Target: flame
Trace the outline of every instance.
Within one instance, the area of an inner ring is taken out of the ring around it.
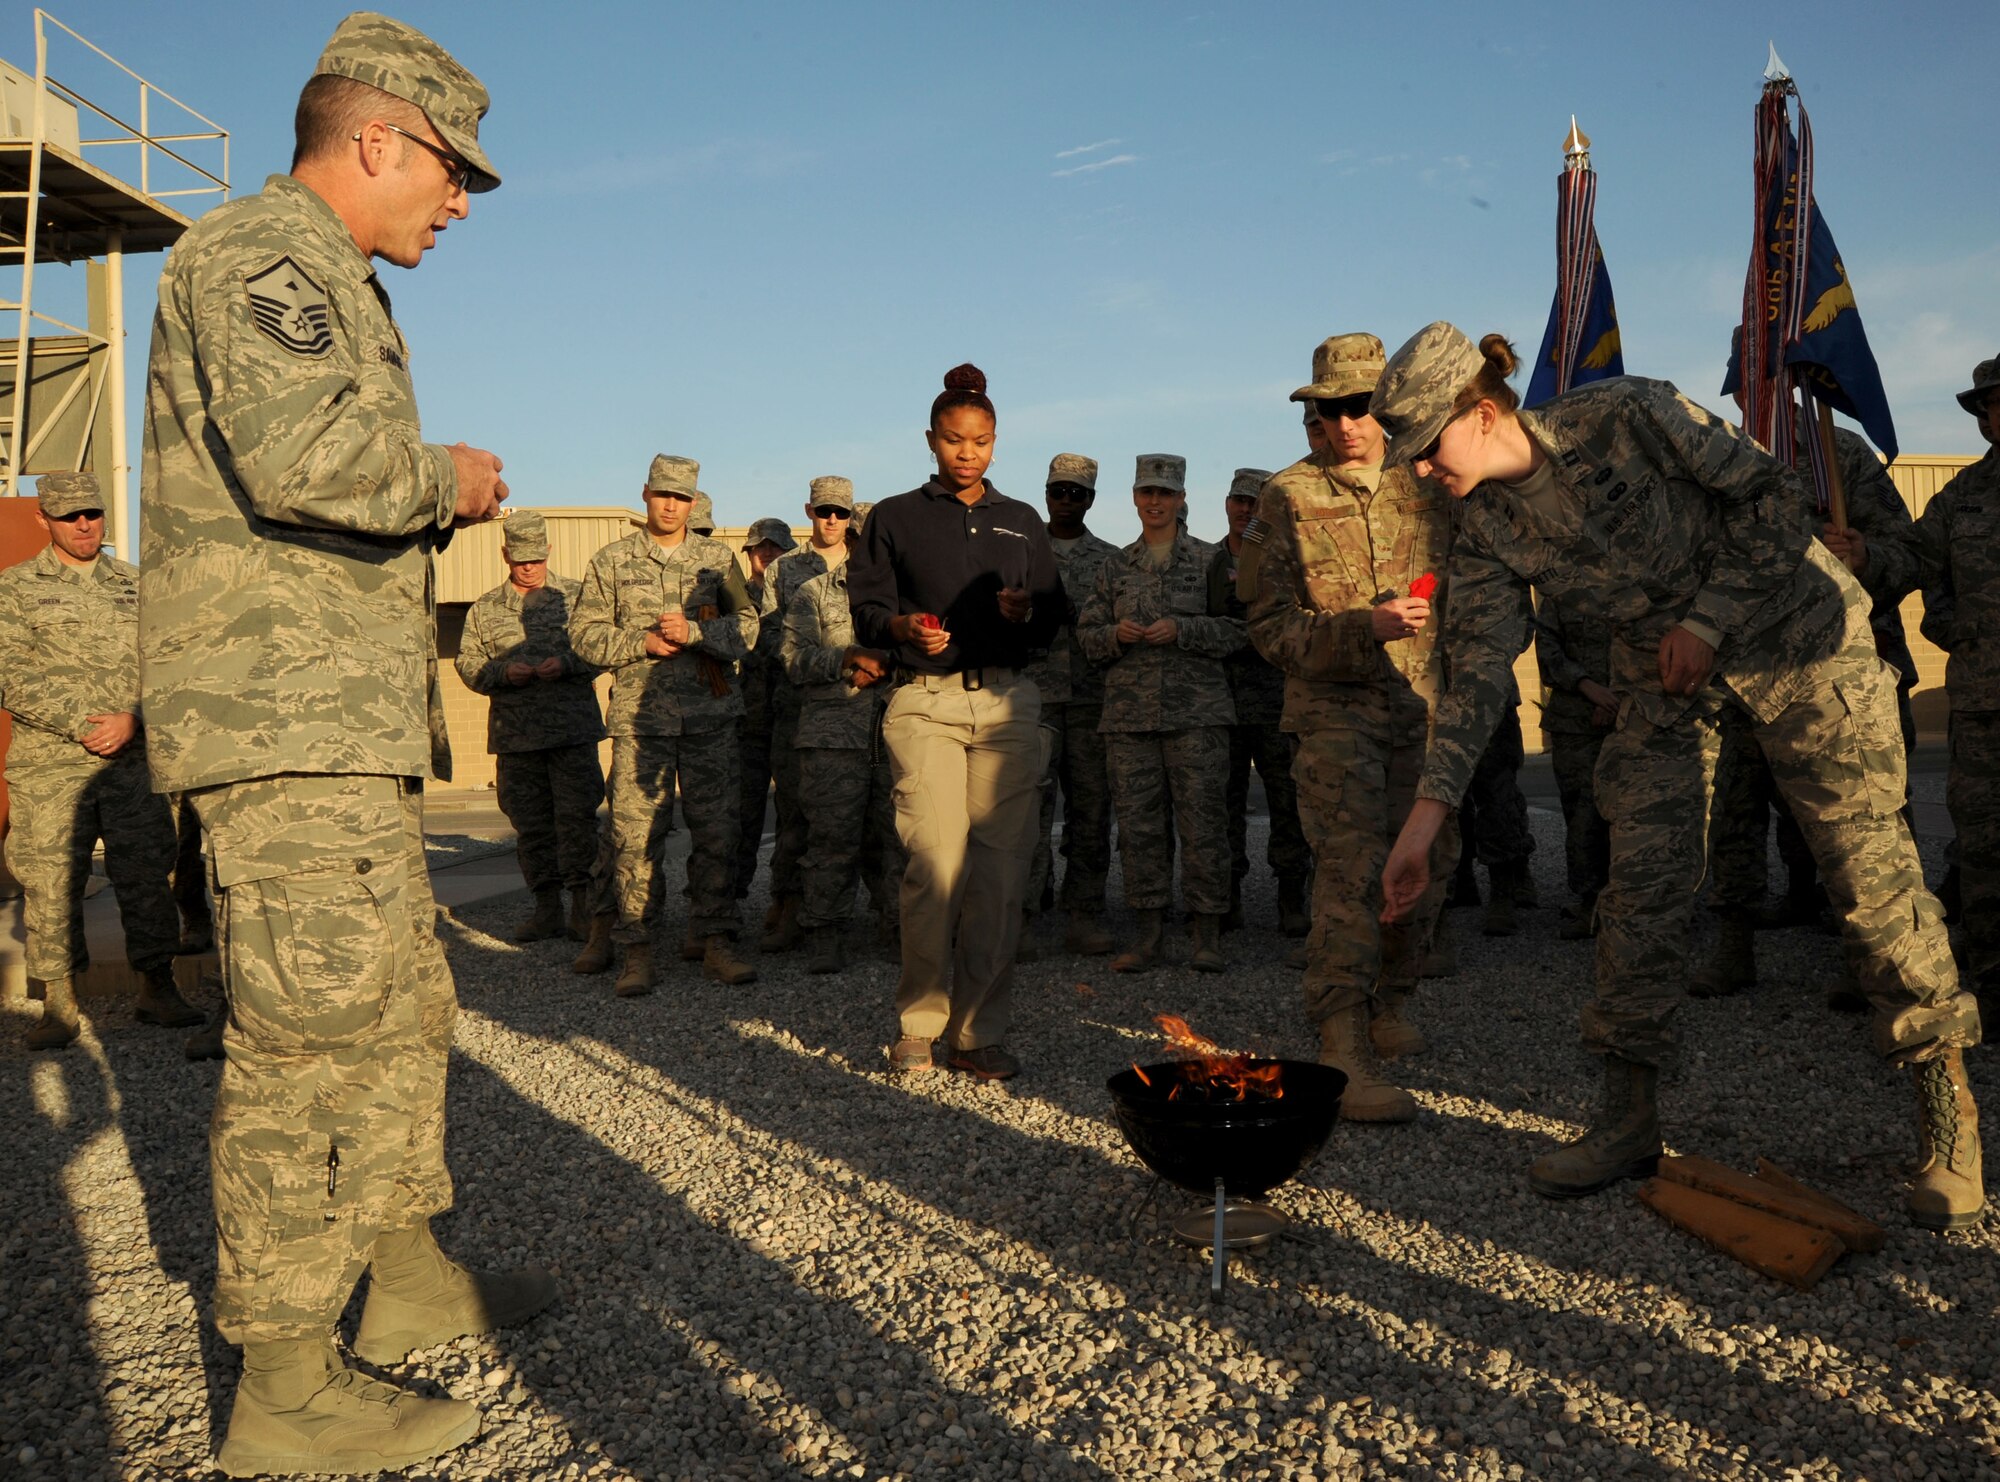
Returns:
[[[1275,1064],[1253,1066],[1249,1055],[1225,1053],[1217,1044],[1194,1031],[1183,1017],[1162,1013],[1154,1019],[1166,1037],[1168,1055],[1185,1065],[1184,1080],[1169,1093],[1169,1101],[1184,1083],[1202,1092],[1207,1099],[1217,1101],[1243,1101],[1251,1098],[1280,1099],[1284,1093],[1281,1068]]]

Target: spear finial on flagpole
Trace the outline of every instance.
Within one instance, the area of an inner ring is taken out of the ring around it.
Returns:
[[[1782,82],[1792,80],[1791,74],[1776,51],[1774,42],[1769,42],[1769,58],[1763,75],[1767,82]]]
[[[1591,143],[1589,137],[1583,134],[1578,125],[1575,116],[1572,114],[1569,131],[1563,145],[1565,158],[1571,168],[1587,168]]]

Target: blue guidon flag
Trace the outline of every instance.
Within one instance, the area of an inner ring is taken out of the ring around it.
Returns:
[[[1525,402],[1532,408],[1580,384],[1624,374],[1621,339],[1609,275],[1594,228],[1596,176],[1589,164],[1589,142],[1573,119],[1565,145],[1566,168],[1558,181],[1557,249],[1558,263],[1557,287],[1543,344],[1536,358]]]
[[[1847,271],[1813,195],[1813,136],[1802,98],[1798,107],[1798,135],[1792,131],[1788,104],[1799,92],[1773,50],[1756,116],[1755,199],[1756,236],[1746,279],[1742,325],[1721,390],[1742,396],[1745,429],[1782,461],[1791,462],[1795,451],[1794,391],[1854,418],[1882,453],[1893,460],[1899,447],[1877,364],[1866,336]],[[1832,475],[1821,439],[1807,437],[1816,496],[1822,510],[1828,509]],[[1808,428],[1817,421],[1817,411],[1808,404]]]

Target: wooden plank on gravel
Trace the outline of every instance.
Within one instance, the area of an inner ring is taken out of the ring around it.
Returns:
[[[1638,1198],[1674,1225],[1697,1236],[1750,1268],[1801,1290],[1809,1290],[1845,1251],[1844,1242],[1829,1232],[1678,1183],[1655,1177],[1639,1185]]]
[[[1687,1155],[1662,1157],[1657,1175],[1666,1181],[1728,1199],[1771,1214],[1833,1233],[1851,1251],[1881,1250],[1886,1240],[1885,1230],[1836,1202],[1791,1181],[1792,1188],[1776,1180],[1754,1177],[1706,1158]]]
[[[1842,1202],[1794,1177],[1770,1160],[1761,1156],[1757,1160],[1756,1179],[1815,1202],[1829,1212],[1851,1222],[1852,1235],[1844,1228],[1833,1228],[1850,1250],[1862,1253],[1878,1251],[1886,1245],[1886,1230]]]

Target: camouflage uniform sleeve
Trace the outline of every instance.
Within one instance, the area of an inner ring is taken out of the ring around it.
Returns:
[[[474,602],[468,613],[455,663],[458,675],[467,688],[480,695],[491,695],[506,687],[504,657],[495,654],[486,632],[485,614],[486,602]]]
[[[446,447],[422,443],[415,421],[381,417],[363,398],[357,357],[368,349],[352,334],[335,335],[328,353],[313,358],[288,352],[257,327],[244,278],[266,264],[248,260],[239,252],[194,270],[185,322],[193,326],[197,358],[210,389],[209,420],[229,449],[229,466],[258,516],[279,523],[379,536],[403,536],[452,524],[458,492],[456,468]]]
[[[1514,683],[1513,660],[1521,652],[1531,619],[1531,587],[1483,547],[1468,527],[1461,529],[1450,563],[1451,594],[1442,635],[1450,681],[1437,706],[1425,767],[1416,796],[1458,806],[1507,706]]]
[[[601,669],[614,669],[646,657],[645,630],[626,631],[618,628],[615,586],[607,551],[592,559],[568,627],[572,645],[584,661]]]
[[[1652,430],[1715,504],[1723,529],[1706,578],[1684,620],[1712,630],[1725,638],[1742,631],[1767,600],[1790,583],[1807,548],[1801,532],[1783,512],[1799,509],[1803,496],[1794,473],[1729,424],[1677,394],[1670,399],[1649,398],[1639,403]]]
[[[1310,607],[1290,505],[1282,489],[1267,486],[1260,498],[1258,517],[1267,526],[1259,557],[1255,591],[1249,603],[1247,633],[1262,658],[1287,674],[1317,680],[1355,682],[1380,678],[1383,672],[1382,647],[1372,636],[1372,606],[1334,613]]]
[[[1896,603],[1917,587],[1919,562],[1914,521],[1883,464],[1869,452],[1843,461],[1850,527],[1862,533],[1866,549],[1866,564],[1857,578],[1875,603]]]
[[[30,629],[11,583],[0,583],[0,684],[4,684],[4,707],[18,723],[71,740],[80,740],[89,728],[82,716],[76,715],[74,698],[65,696],[60,686],[52,684],[35,660],[28,636]]]
[[[1108,664],[1116,661],[1124,652],[1124,647],[1117,639],[1113,592],[1113,569],[1121,557],[1113,556],[1100,563],[1092,592],[1079,612],[1075,631],[1077,643],[1087,658],[1097,664]]]
[[[817,592],[811,589],[815,583],[808,582],[795,593],[785,612],[780,652],[785,674],[791,683],[799,687],[836,682],[841,678],[841,664],[846,648],[826,645]]]
[[[689,620],[687,648],[724,660],[734,661],[746,658],[758,644],[760,637],[760,622],[757,606],[752,600],[740,569],[732,558],[728,563],[718,605],[719,616],[704,622]]]
[[[1913,524],[1913,548],[1918,563],[1924,610],[1920,625],[1921,636],[1947,654],[1953,648],[1956,608],[1954,584],[1949,556],[1957,481],[1956,477],[1928,502],[1922,516]]]
[[[1177,618],[1176,647],[1194,654],[1221,659],[1245,647],[1248,638],[1246,622],[1227,615],[1226,583],[1219,583],[1214,577],[1215,564],[1225,553],[1218,547],[1204,571],[1208,611],[1202,616],[1184,616]]]
[[[1553,689],[1576,691],[1583,680],[1591,677],[1582,663],[1571,654],[1566,647],[1560,609],[1554,599],[1544,598],[1537,605],[1533,620],[1533,636],[1537,651],[1537,661],[1545,685]]]

